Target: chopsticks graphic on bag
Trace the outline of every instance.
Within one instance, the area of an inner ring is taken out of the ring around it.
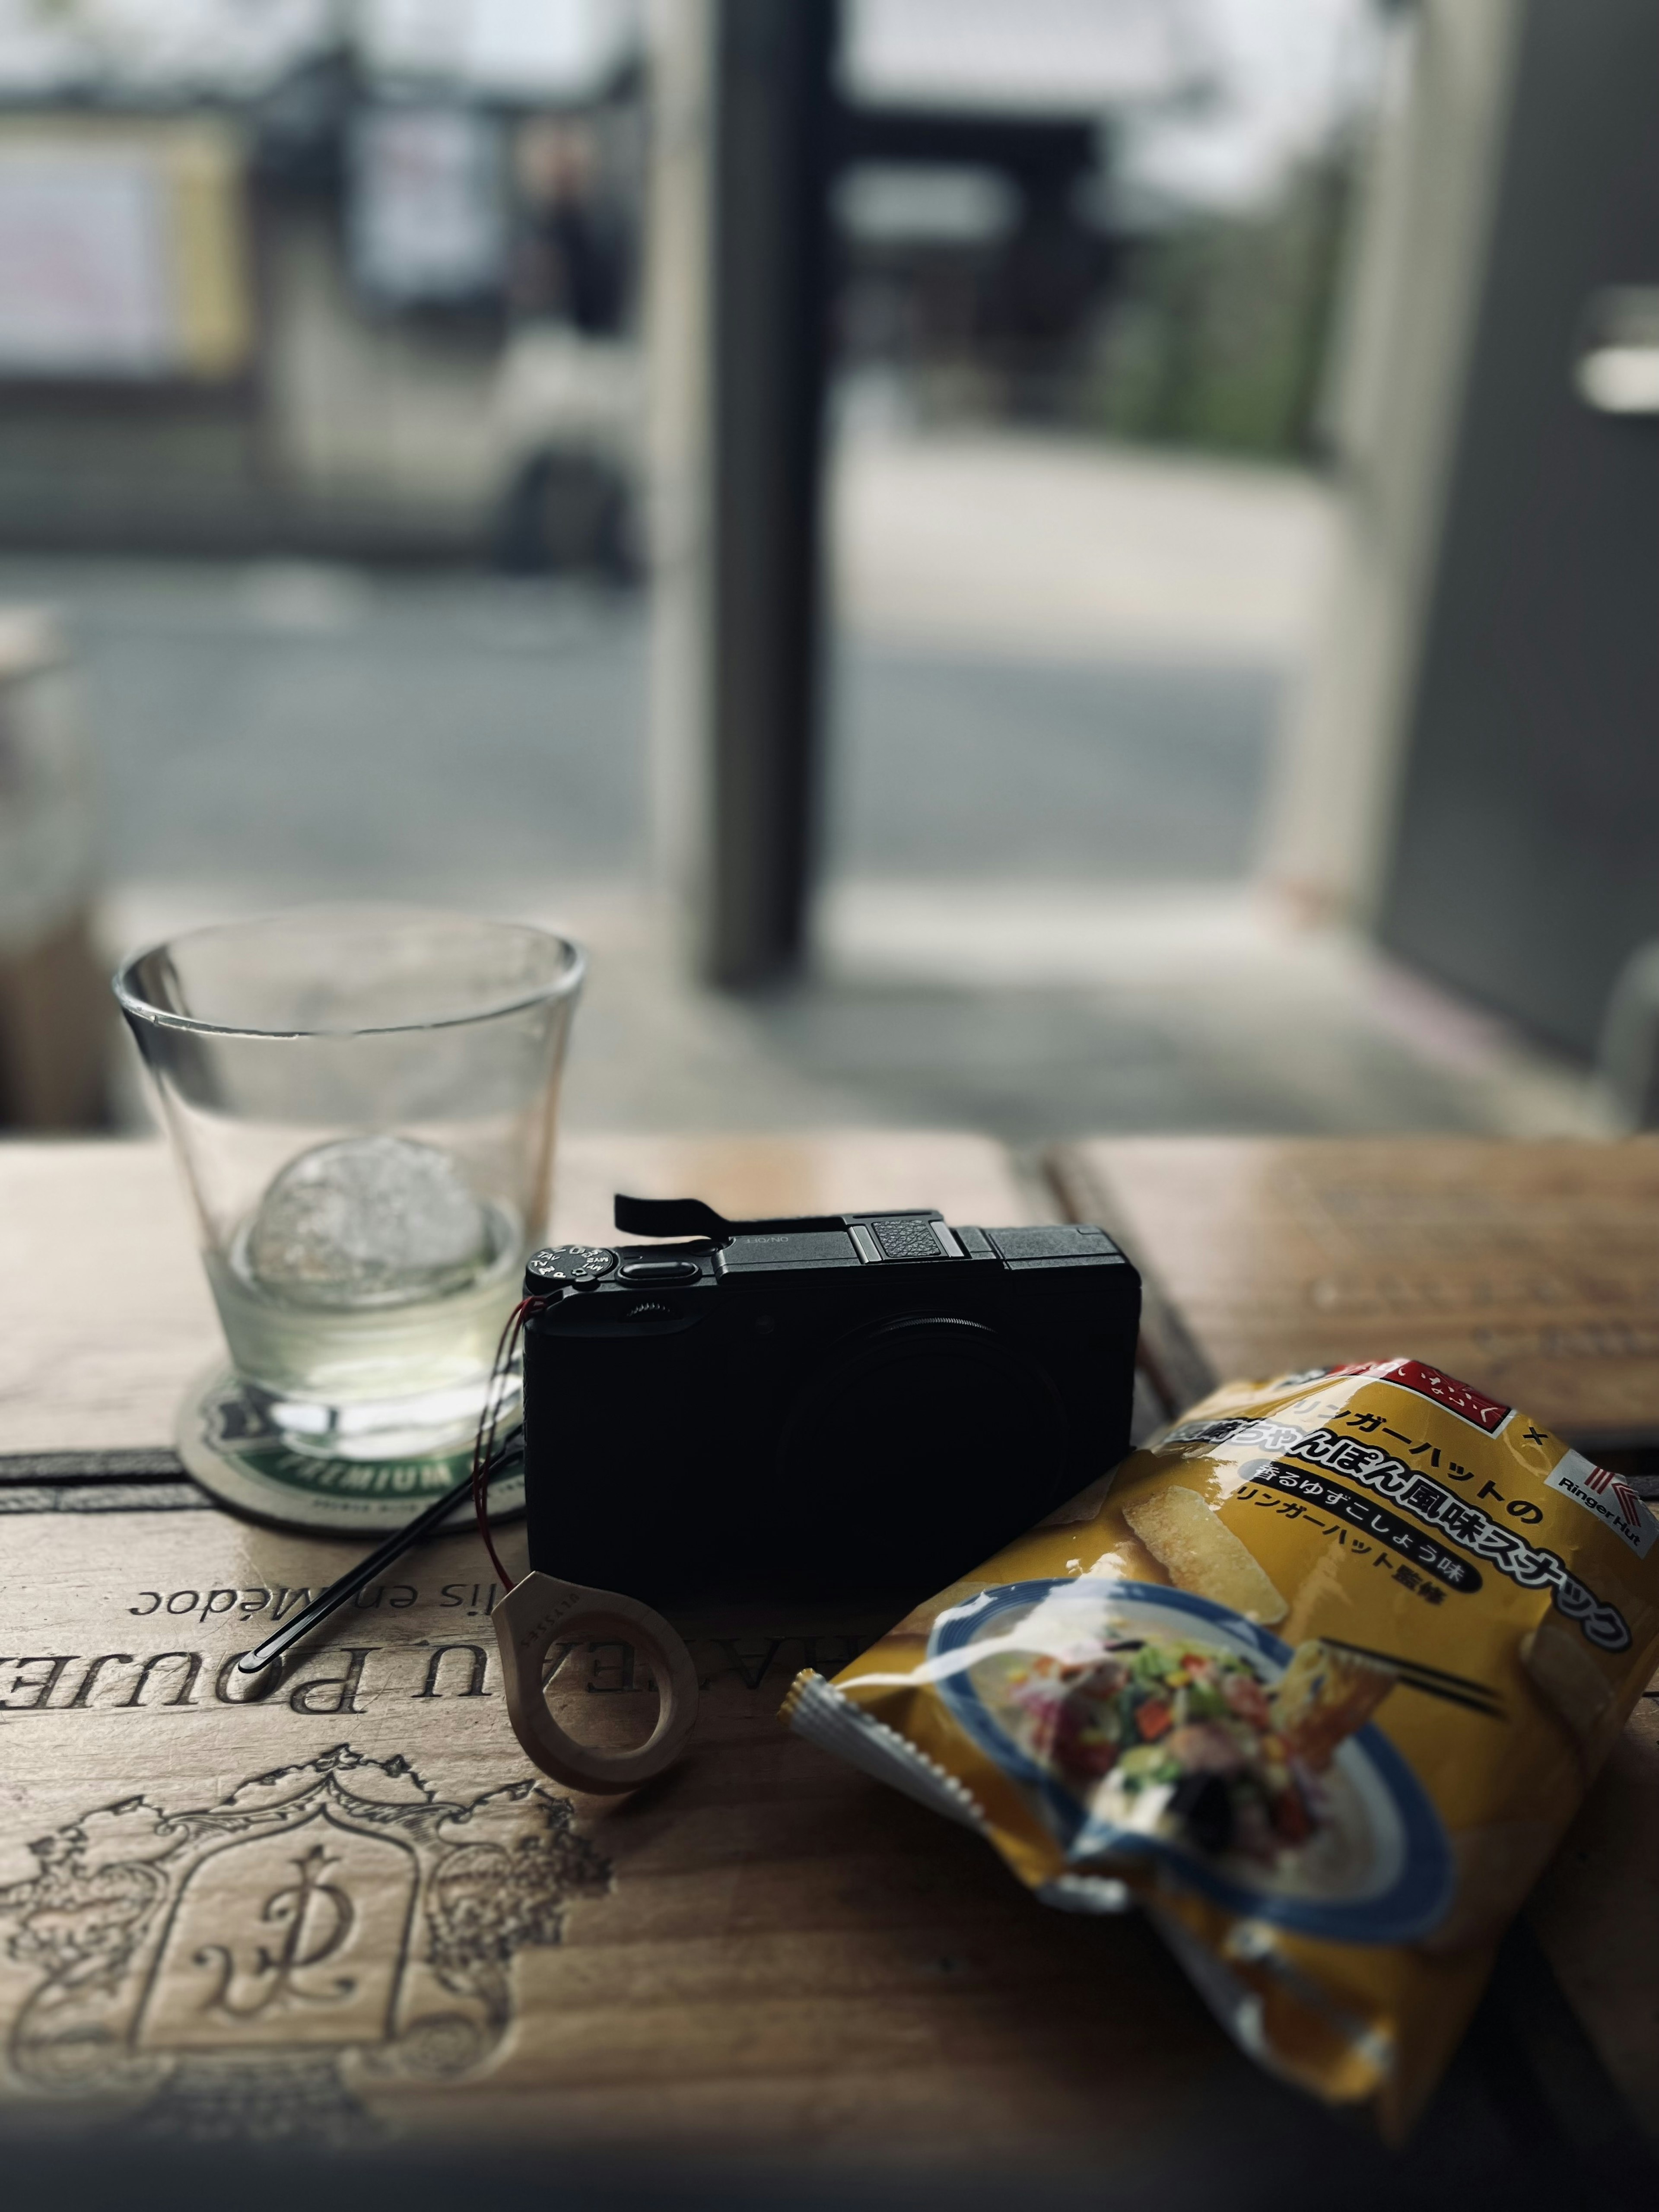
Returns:
[[[1480,1681],[1430,1666],[1413,1659],[1328,1636],[1321,1639],[1335,1648],[1385,1663],[1397,1673],[1402,1685],[1498,1720],[1505,1717],[1505,1708],[1500,1694]]]

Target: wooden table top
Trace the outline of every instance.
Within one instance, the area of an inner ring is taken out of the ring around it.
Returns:
[[[1069,1917],[1036,1906],[979,1840],[783,1732],[775,1709],[799,1665],[832,1671],[889,1623],[860,1610],[769,1606],[684,1620],[706,1688],[693,1754],[663,1781],[619,1802],[570,1797],[532,1776],[507,1726],[486,1616],[492,1593],[475,1539],[449,1536],[422,1548],[332,1625],[264,1703],[238,1702],[227,1663],[356,1553],[354,1546],[256,1528],[177,1480],[139,1489],[71,1478],[107,1452],[165,1446],[179,1392],[217,1339],[168,1163],[149,1145],[0,1145],[0,2104],[221,2136],[279,2102],[304,2135],[344,2141],[377,2125],[414,2141],[717,2151],[800,2161],[1155,2172],[1194,2194],[1223,2167],[1371,2182],[1376,2148],[1238,2055],[1143,1922]],[[1054,1212],[989,1142],[924,1133],[736,1141],[573,1139],[563,1150],[558,1231],[605,1235],[611,1189],[702,1195],[732,1212],[933,1201],[957,1221],[1009,1222]],[[1437,2173],[1468,2144],[1516,2143],[1491,2083],[1503,2074],[1572,2143],[1629,2127],[1535,1950],[1510,1943],[1491,2002],[1412,2154]],[[620,1646],[573,1652],[555,1686],[591,1731],[625,1727],[642,1699]]]
[[[159,1146],[0,1146],[0,1443],[33,1508],[6,1517],[0,1707],[0,2019],[8,2029],[0,2101],[58,2099],[69,2116],[127,2108],[190,2133],[284,2089],[312,2131],[380,2124],[419,2138],[610,2145],[969,2158],[1052,2136],[1060,2155],[1176,2140],[1191,2080],[1222,2078],[1243,2107],[1258,2087],[1143,1926],[1079,1923],[1036,1907],[981,1844],[785,1733],[776,1708],[801,1664],[834,1671],[890,1622],[848,1607],[684,1620],[706,1688],[693,1755],[661,1783],[617,1802],[535,1787],[498,1697],[488,1571],[471,1536],[427,1545],[321,1636],[266,1703],[236,1703],[225,1664],[356,1555],[356,1545],[276,1534],[234,1518],[185,1485],[41,1486],[38,1457],[166,1444],[179,1392],[218,1341],[183,1206]],[[696,1195],[738,1213],[933,1201],[957,1220],[1006,1223],[1051,1212],[992,1144],[961,1136],[903,1135],[734,1143],[574,1139],[563,1147],[556,1224],[568,1237],[605,1237],[611,1191]],[[109,1971],[87,2017],[80,2078],[59,2042],[47,1966],[85,1925],[108,1948]],[[575,1727],[604,1738],[641,1705],[621,1648],[595,1647],[566,1661]],[[297,1923],[294,1990],[261,2009],[258,1948]],[[232,1961],[223,1990],[197,1960]],[[58,1870],[42,1886],[41,1838]]]
[[[1659,1138],[1610,1142],[1478,1139],[1101,1139],[1063,1146],[1050,1158],[1071,1211],[1114,1228],[1149,1280],[1149,1329],[1177,1396],[1188,1401],[1219,1381],[1400,1353],[1418,1357],[1528,1412],[1586,1449],[1659,1442]]]

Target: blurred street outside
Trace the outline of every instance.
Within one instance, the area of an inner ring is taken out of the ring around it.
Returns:
[[[1315,480],[1294,471],[1006,432],[927,437],[856,423],[844,434],[836,479],[830,867],[818,980],[772,995],[724,998],[687,982],[647,896],[648,614],[643,598],[584,585],[440,570],[9,556],[0,563],[0,599],[51,602],[66,611],[101,779],[109,890],[102,927],[111,952],[200,919],[332,896],[411,899],[558,921],[592,945],[595,969],[574,1048],[567,1115],[585,1125],[763,1127],[850,1122],[978,1127],[1021,1143],[1086,1129],[1578,1129],[1595,1118],[1581,1081],[1334,934],[1297,929],[1251,883],[1277,725],[1314,618],[1328,511]]]

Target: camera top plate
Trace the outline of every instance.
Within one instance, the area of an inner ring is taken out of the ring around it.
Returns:
[[[540,1249],[526,1264],[525,1295],[553,1297],[568,1291],[640,1289],[649,1284],[689,1287],[762,1274],[989,1260],[1015,1269],[1125,1264],[1104,1231],[1079,1224],[1038,1224],[993,1230],[949,1226],[938,1209],[907,1209],[749,1221],[727,1221],[699,1201],[646,1201],[617,1198],[618,1225],[672,1235],[696,1224],[708,1224],[684,1243],[612,1247],[566,1246]]]

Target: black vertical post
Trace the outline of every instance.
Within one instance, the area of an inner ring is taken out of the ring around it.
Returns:
[[[709,480],[708,860],[703,878],[701,963],[710,981],[738,988],[788,978],[805,961],[817,843],[822,731],[823,451],[831,281],[829,191],[833,160],[837,0],[715,0],[713,21],[710,241],[711,445]]]

